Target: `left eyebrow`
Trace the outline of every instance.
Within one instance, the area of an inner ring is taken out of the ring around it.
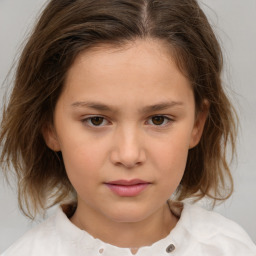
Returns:
[[[161,111],[171,108],[184,105],[182,102],[172,101],[168,101],[166,102],[160,102],[160,103],[148,106],[142,108],[139,112],[144,114],[145,113]]]
[[[90,108],[96,110],[107,112],[118,112],[117,109],[117,108],[98,102],[86,101],[79,101],[71,104],[72,107],[84,108]],[[139,113],[144,114],[152,112],[162,111],[164,110],[178,106],[180,106],[184,105],[183,102],[171,101],[164,101],[166,102],[162,102],[155,104],[143,107],[143,108],[139,110]]]

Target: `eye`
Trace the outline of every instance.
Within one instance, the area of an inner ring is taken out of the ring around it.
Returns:
[[[104,126],[104,125],[108,124],[108,122],[104,117],[100,116],[93,116],[86,118],[82,120],[82,122],[89,126],[96,127]]]
[[[158,115],[150,117],[150,120],[147,122],[151,125],[158,126],[163,126],[167,124],[172,121],[173,121],[172,119],[166,116],[161,115]]]

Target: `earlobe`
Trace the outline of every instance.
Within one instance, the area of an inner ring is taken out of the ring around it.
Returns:
[[[46,144],[51,150],[56,151],[54,152],[60,151],[60,146],[55,129],[52,124],[46,124],[42,129],[42,134]]]
[[[202,107],[199,111],[196,116],[196,118],[192,133],[189,147],[190,149],[196,146],[199,142],[203,133],[204,127],[208,116],[210,104],[209,103],[207,100],[204,100]]]

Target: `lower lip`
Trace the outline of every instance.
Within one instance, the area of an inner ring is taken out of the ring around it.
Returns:
[[[110,184],[106,184],[109,189],[113,192],[119,196],[126,197],[133,197],[138,195],[143,191],[149,186],[149,183],[141,183],[143,184],[125,185],[120,185]]]

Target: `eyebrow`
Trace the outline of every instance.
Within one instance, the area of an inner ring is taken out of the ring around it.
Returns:
[[[110,106],[99,102],[87,101],[79,101],[71,104],[72,107],[77,108],[88,108],[100,111],[107,112],[118,112],[116,107]],[[159,103],[147,106],[144,107],[139,110],[140,113],[145,114],[146,113],[160,111],[168,109],[173,107],[180,106],[184,105],[183,102],[173,101],[166,101],[162,102],[159,102]]]

